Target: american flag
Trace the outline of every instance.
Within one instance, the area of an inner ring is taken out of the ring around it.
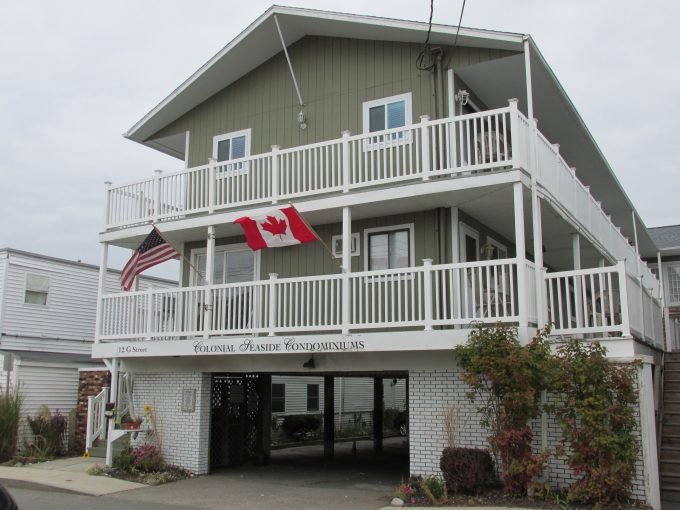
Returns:
[[[171,259],[179,258],[180,254],[168,243],[162,237],[155,227],[152,231],[135,251],[132,256],[123,269],[121,276],[121,286],[123,290],[128,291],[130,290],[136,276],[145,270],[155,265]]]

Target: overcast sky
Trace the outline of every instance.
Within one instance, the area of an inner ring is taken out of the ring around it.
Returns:
[[[237,4],[232,1],[118,0],[114,2],[7,0],[0,3],[0,245],[92,263],[99,261],[97,233],[101,230],[104,180],[120,183],[153,175],[153,169],[176,170],[183,166],[179,161],[122,138],[123,133],[272,4],[257,0]],[[647,226],[680,224],[679,190],[680,151],[679,122],[680,60],[677,55],[676,22],[680,15],[680,2],[659,0],[468,0],[462,26],[530,33],[584,119]],[[429,0],[298,1],[287,5],[424,21],[429,17]],[[457,25],[462,0],[435,0],[434,23]],[[112,266],[121,267],[131,252],[117,249],[112,254]],[[172,266],[167,266],[155,274],[172,275]]]

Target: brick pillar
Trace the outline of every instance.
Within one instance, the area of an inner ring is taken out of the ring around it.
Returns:
[[[110,387],[110,374],[108,370],[103,369],[101,370],[91,370],[79,372],[79,381],[78,396],[76,412],[76,420],[75,443],[74,447],[77,452],[83,452],[85,449],[85,439],[87,423],[88,399],[89,396],[96,396],[105,387]]]

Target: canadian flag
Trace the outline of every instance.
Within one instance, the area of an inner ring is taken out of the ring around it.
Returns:
[[[252,250],[256,251],[264,248],[288,246],[310,242],[318,240],[317,236],[300,216],[294,207],[290,206],[258,216],[248,216],[240,218],[233,222],[241,226],[245,234],[247,243]]]

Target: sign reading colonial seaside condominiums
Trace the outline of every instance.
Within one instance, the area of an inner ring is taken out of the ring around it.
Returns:
[[[171,355],[180,356],[206,355],[253,354],[337,352],[360,352],[366,350],[365,342],[360,335],[325,335],[322,339],[309,336],[299,337],[275,337],[224,339],[204,339],[134,342],[127,342],[112,344],[101,343],[96,345],[94,349],[96,355],[123,357],[165,356]]]
[[[466,330],[436,330],[415,333],[411,331],[389,332],[376,332],[367,337],[361,334],[337,334],[276,336],[219,338],[203,338],[199,337],[190,339],[113,342],[102,341],[94,344],[92,356],[103,358],[147,357],[237,355],[241,354],[258,355],[302,353],[337,353],[403,351],[448,350],[467,341]]]

